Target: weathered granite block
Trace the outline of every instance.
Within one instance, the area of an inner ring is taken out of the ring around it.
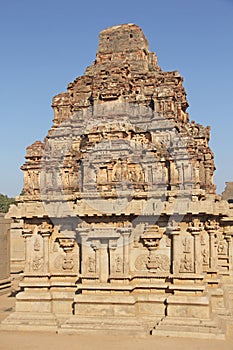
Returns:
[[[10,268],[10,224],[11,220],[9,219],[5,219],[4,216],[5,214],[0,213],[0,294],[7,293],[9,292],[11,287]]]
[[[33,325],[65,332],[103,332],[115,334],[142,334],[178,335],[223,337],[226,323],[232,319],[232,302],[230,286],[233,282],[233,207],[216,193],[213,178],[215,168],[214,155],[209,146],[210,128],[189,120],[188,104],[182,78],[178,71],[165,72],[159,67],[156,54],[149,51],[149,45],[141,29],[132,23],[104,29],[100,34],[96,59],[83,75],[69,84],[67,91],[53,97],[54,123],[43,142],[37,141],[26,149],[26,161],[22,168],[24,175],[24,186],[23,195],[17,198],[17,206],[11,207],[8,217],[12,219],[12,249],[15,261],[21,264],[23,255],[24,272],[21,284],[22,291],[17,297],[16,312],[3,322],[2,327],[32,329]],[[221,317],[228,308],[228,318]]]

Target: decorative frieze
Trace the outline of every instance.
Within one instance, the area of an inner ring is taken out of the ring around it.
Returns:
[[[183,335],[192,330],[194,325],[204,334],[209,334],[223,323],[224,305],[229,305],[227,289],[233,274],[233,208],[215,193],[215,186],[213,182],[214,167],[214,156],[209,146],[210,129],[188,119],[188,104],[182,76],[176,71],[164,73],[158,65],[157,55],[149,51],[148,43],[141,29],[132,23],[109,28],[101,32],[95,63],[87,68],[83,76],[79,77],[69,84],[67,91],[53,97],[54,123],[43,142],[38,141],[27,148],[26,160],[22,168],[24,175],[24,188],[16,206],[12,207],[8,215],[13,218],[12,236],[17,232],[25,241],[25,264],[21,293],[17,299],[15,321],[20,310],[20,325],[31,326],[40,323],[41,315],[54,317],[59,329],[83,332],[85,328],[92,331],[111,330],[115,332],[130,330],[156,334],[158,329],[167,329],[168,336],[172,326]],[[219,297],[221,304],[221,322],[217,319],[220,312],[216,302]],[[31,310],[30,322],[26,319]]]

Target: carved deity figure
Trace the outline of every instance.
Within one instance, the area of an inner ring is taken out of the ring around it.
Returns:
[[[184,251],[184,253],[190,253],[191,251],[191,242],[190,238],[186,237],[185,237],[182,243],[183,243]]]
[[[34,244],[34,251],[40,251],[40,243],[38,238],[36,238]]]
[[[205,247],[202,251],[203,264],[207,265],[208,263],[208,252],[206,248]]]
[[[95,263],[95,259],[94,259],[91,257],[89,257],[88,260],[88,272],[92,272],[91,273],[95,272],[96,268]]]
[[[74,266],[74,263],[73,258],[68,256],[68,254],[67,254],[63,261],[62,266],[63,270],[72,270]]]
[[[218,246],[217,250],[219,255],[225,255],[227,254],[227,250],[228,246],[226,241],[223,239],[221,239],[218,244]]]
[[[184,258],[181,261],[180,267],[180,271],[181,273],[190,272],[192,271],[192,262],[191,257],[185,254]]]
[[[117,256],[116,261],[116,272],[121,272],[122,268],[122,261],[120,257],[121,256]]]

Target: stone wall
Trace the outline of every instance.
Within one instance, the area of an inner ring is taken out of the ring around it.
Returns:
[[[4,218],[4,214],[0,213],[0,294],[6,293],[9,292],[11,283],[10,282],[10,223],[11,219],[6,219]]]
[[[11,241],[10,250],[10,270],[12,274],[18,274],[22,272],[24,268],[25,262],[25,244],[24,239],[22,235],[22,220],[15,220],[11,222],[11,226],[10,243]]]
[[[225,327],[233,318],[233,207],[216,193],[213,178],[215,168],[214,155],[209,146],[210,128],[191,121],[187,112],[188,104],[182,76],[176,71],[164,73],[158,65],[156,54],[149,51],[147,39],[137,25],[128,24],[109,28],[101,32],[98,49],[94,63],[86,69],[85,74],[68,85],[68,90],[54,97],[52,105],[54,109],[54,123],[43,142],[37,141],[27,148],[25,164],[21,167],[24,173],[24,185],[23,194],[17,198],[17,205],[11,207],[7,217],[12,219],[11,231],[13,248],[14,266],[25,263],[22,279],[20,283],[21,291],[17,296],[16,311],[3,322],[6,329],[52,329],[61,332],[99,332],[147,334],[213,337],[224,337]]]

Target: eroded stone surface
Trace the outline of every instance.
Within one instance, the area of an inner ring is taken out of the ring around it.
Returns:
[[[4,218],[5,214],[1,213],[0,214],[0,295],[5,293],[9,293],[10,291],[11,286],[10,271],[10,220]]]
[[[209,145],[210,129],[190,120],[187,111],[188,104],[182,78],[178,72],[163,72],[158,65],[156,54],[149,52],[148,43],[141,29],[133,23],[109,28],[100,33],[98,49],[95,62],[87,68],[85,74],[68,85],[68,91],[53,97],[54,123],[43,143],[39,141],[27,148],[26,161],[22,168],[24,175],[24,194],[18,198],[18,205],[11,208],[9,215],[14,219],[14,230],[21,233],[25,241],[25,258],[24,276],[21,286],[23,290],[17,297],[16,312],[5,321],[5,326],[11,327],[30,319],[30,328],[34,325],[67,331],[85,332],[89,330],[112,332],[167,334],[173,331],[182,335],[189,331],[196,336],[200,331],[205,336],[223,336],[223,331],[218,318],[232,320],[232,208],[216,194],[213,179],[214,169],[214,157]]]

